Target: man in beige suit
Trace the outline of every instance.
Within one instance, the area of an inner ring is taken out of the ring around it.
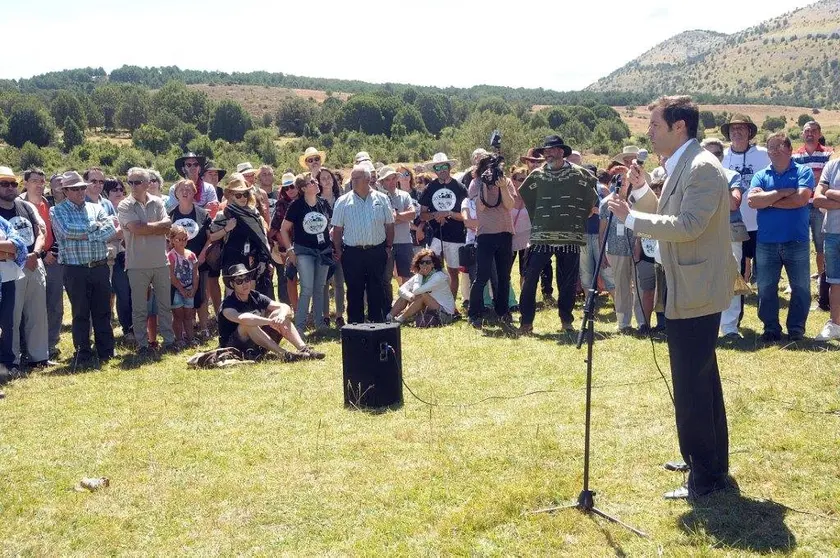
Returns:
[[[659,200],[645,182],[644,172],[636,163],[632,166],[630,177],[635,203],[632,212],[625,200],[611,199],[609,206],[613,213],[638,235],[658,239],[667,286],[666,323],[672,375],[677,431],[681,453],[690,470],[687,486],[665,493],[666,498],[696,498],[733,486],[728,474],[728,431],[720,378],[715,349],[721,313],[730,304],[737,268],[730,249],[728,186],[722,167],[715,157],[703,149],[696,140],[699,115],[698,106],[687,96],[660,97],[652,106],[648,133],[655,153],[668,158],[666,165],[668,177]]]

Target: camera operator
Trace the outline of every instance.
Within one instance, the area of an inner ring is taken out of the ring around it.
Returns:
[[[476,276],[470,291],[470,301],[468,314],[470,325],[480,329],[482,325],[483,297],[484,289],[490,277],[494,261],[498,278],[497,285],[493,292],[495,313],[504,323],[511,323],[511,318],[508,305],[511,269],[513,259],[512,248],[513,226],[510,211],[516,203],[517,193],[512,181],[502,174],[500,156],[485,154],[477,162],[468,192],[469,197],[476,200],[476,214],[478,225],[476,232]]]

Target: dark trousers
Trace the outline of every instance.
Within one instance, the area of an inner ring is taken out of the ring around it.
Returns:
[[[552,282],[553,278],[552,263],[550,258],[540,272],[540,279],[541,293],[545,296],[552,296],[553,292]]]
[[[691,466],[688,483],[689,490],[701,495],[714,489],[726,486],[728,471],[728,428],[720,377],[715,350],[721,313],[686,319],[667,319],[668,340],[675,404],[676,425],[680,449],[684,461]]]
[[[103,265],[92,268],[64,265],[64,284],[71,304],[72,318],[72,336],[75,349],[78,353],[89,354],[91,350],[90,334],[91,324],[94,332],[96,351],[100,358],[111,358],[114,353],[114,339],[111,321],[109,266]],[[137,332],[139,336],[146,332]]]
[[[2,283],[0,290],[0,327],[2,330],[0,333],[0,363],[9,368],[13,366],[15,359],[15,355],[13,349],[14,325],[15,287],[16,281],[7,281]]]
[[[116,301],[116,309],[118,321],[124,334],[133,331],[132,314],[131,291],[127,273],[125,269],[125,251],[116,255],[111,276],[111,285]]]
[[[387,253],[384,243],[368,249],[361,249],[345,245],[341,259],[346,287],[348,322],[353,323],[364,323],[365,319],[364,304],[365,295],[367,296],[368,310],[367,315],[369,322],[384,322],[385,315],[389,309],[384,309],[384,273],[387,261]]]
[[[513,257],[512,248],[512,234],[505,232],[490,234],[481,234],[476,237],[476,276],[471,286],[470,293],[469,318],[474,319],[480,319],[484,308],[483,299],[484,289],[491,276],[491,272],[495,264],[497,276],[497,282],[493,292],[495,313],[500,317],[508,314],[509,310],[508,306],[510,285],[510,277]]]
[[[520,299],[521,325],[533,325],[536,308],[536,288],[540,275],[546,264],[555,255],[556,275],[558,290],[558,311],[562,324],[570,324],[574,321],[572,312],[574,305],[576,293],[576,285],[579,274],[579,252],[561,252],[540,247],[540,251],[530,250],[527,258],[525,278]]]
[[[275,264],[271,264],[274,265],[275,275],[277,279],[277,301],[287,304],[290,304],[290,300],[287,287],[287,282],[288,280],[285,274],[285,266]]]

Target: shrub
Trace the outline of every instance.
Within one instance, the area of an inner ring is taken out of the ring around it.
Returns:
[[[214,110],[211,118],[209,136],[213,139],[220,138],[230,142],[239,142],[243,140],[245,133],[253,128],[251,117],[239,103],[231,100],[224,100]]]
[[[167,132],[152,124],[144,124],[132,133],[132,142],[136,148],[150,150],[153,154],[160,154],[168,151],[171,146],[171,142]]]
[[[75,147],[84,143],[84,133],[77,123],[69,115],[65,117],[63,129],[63,138],[64,150],[67,154]]]
[[[43,109],[32,103],[18,104],[13,107],[6,126],[6,132],[4,139],[11,145],[20,148],[26,143],[30,142],[39,147],[45,147],[51,142],[54,134],[55,125],[50,115]]]

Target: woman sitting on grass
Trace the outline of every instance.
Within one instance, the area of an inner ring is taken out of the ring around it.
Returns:
[[[391,314],[396,322],[403,323],[419,312],[431,313],[436,315],[441,325],[446,325],[454,321],[455,301],[451,292],[448,274],[442,270],[442,259],[430,249],[422,249],[414,257],[410,268],[415,274],[399,288],[399,297],[392,308]]]

